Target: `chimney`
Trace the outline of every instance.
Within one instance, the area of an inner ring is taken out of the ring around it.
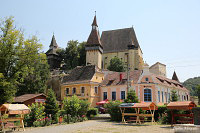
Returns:
[[[122,73],[120,73],[120,81],[122,81]]]

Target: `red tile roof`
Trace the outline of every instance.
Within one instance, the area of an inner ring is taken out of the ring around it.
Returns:
[[[127,84],[127,73],[125,72],[114,72],[110,74],[107,74],[105,78],[102,82],[101,85],[104,86],[123,85]],[[141,71],[139,70],[133,70],[135,71],[131,71],[130,74],[129,79],[135,83],[137,83],[138,80],[140,75],[141,75]],[[122,79],[120,82],[120,74],[122,74]]]
[[[167,108],[172,109],[181,109],[188,110],[194,108],[192,107],[196,107],[196,104],[194,102],[190,101],[178,101],[176,102],[170,102],[167,106]]]

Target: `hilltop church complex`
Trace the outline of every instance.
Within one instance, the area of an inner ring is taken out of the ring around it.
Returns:
[[[100,38],[97,24],[96,15],[95,16],[92,25],[92,29],[85,46],[86,54],[86,66],[78,66],[72,70],[69,74],[64,74],[64,76],[60,76],[54,72],[52,72],[52,78],[49,82],[48,85],[53,88],[56,93],[58,99],[62,100],[66,97],[76,95],[81,99],[87,99],[91,104],[91,106],[95,107],[97,102],[107,99],[110,100],[122,100],[122,101],[126,98],[128,90],[133,89],[136,93],[140,102],[153,102],[157,104],[163,104],[168,103],[170,99],[170,95],[172,90],[176,90],[180,101],[187,101],[190,99],[189,92],[179,81],[177,76],[175,72],[171,80],[166,77],[166,65],[158,62],[151,66],[143,62],[143,55],[142,50],[139,44],[133,27],[129,28],[106,31],[103,31]],[[54,34],[51,43],[49,49],[46,53],[50,67],[51,69],[55,69],[60,67],[61,60],[56,52],[58,48]],[[116,72],[107,70],[108,65],[110,64],[110,60],[115,57],[118,57],[124,64],[130,68],[130,71],[126,72]]]

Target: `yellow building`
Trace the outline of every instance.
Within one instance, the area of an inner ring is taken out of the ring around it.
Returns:
[[[61,85],[61,100],[63,100],[65,96],[66,97],[74,95],[76,95],[81,99],[86,99],[90,102],[92,107],[96,106],[96,102],[99,102],[100,98],[100,92],[99,83],[101,83],[104,78],[104,74],[94,65],[89,65],[87,66],[78,66],[72,70],[69,74],[63,77]]]
[[[128,63],[131,70],[142,70],[143,66],[143,54],[138,42],[137,39],[137,38],[134,30],[132,26],[131,28],[120,29],[107,31],[103,31],[101,37],[101,43],[103,47],[103,66],[105,70],[109,65],[112,58],[117,57],[126,65]]]

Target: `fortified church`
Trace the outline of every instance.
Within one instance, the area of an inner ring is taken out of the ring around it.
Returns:
[[[171,80],[166,77],[166,65],[158,62],[151,66],[143,62],[143,54],[141,48],[139,44],[133,27],[129,28],[105,31],[102,32],[101,37],[100,36],[97,23],[96,14],[93,20],[91,33],[88,38],[85,46],[86,54],[86,66],[78,66],[69,73],[61,76],[52,72],[52,80],[48,82],[49,87],[53,88],[56,93],[58,100],[62,100],[66,97],[76,95],[81,99],[87,99],[91,104],[91,106],[95,107],[97,102],[107,99],[110,100],[125,100],[127,93],[130,88],[135,90],[137,96],[140,101],[149,102],[153,102],[157,104],[164,104],[169,102],[170,96],[172,90],[176,90],[180,101],[185,101],[189,100],[189,92],[179,81],[177,76],[175,72]],[[51,43],[49,49],[46,53],[49,65],[51,70],[59,68],[61,63],[61,59],[56,52],[58,48],[54,34]],[[108,71],[107,68],[110,63],[110,60],[115,57],[118,57],[127,67],[129,71],[127,72],[118,72]]]

